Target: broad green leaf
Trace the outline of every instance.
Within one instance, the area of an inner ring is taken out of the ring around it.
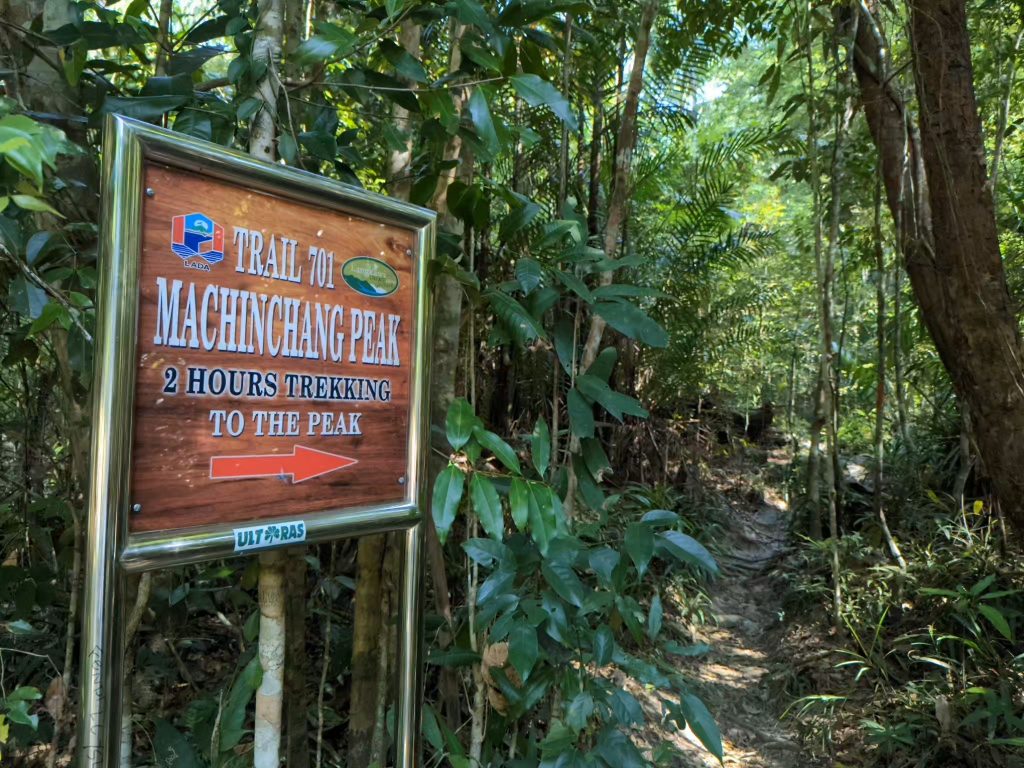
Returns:
[[[634,522],[627,526],[624,542],[625,549],[634,563],[640,576],[644,575],[653,556],[655,547],[655,539],[652,531],[648,526]]]
[[[611,586],[613,579],[613,572],[618,565],[621,558],[619,553],[612,549],[607,547],[593,550],[589,553],[588,560],[591,569],[597,574],[599,579],[604,586]]]
[[[258,654],[247,664],[233,684],[221,714],[221,725],[219,747],[222,752],[233,749],[241,740],[245,732],[246,715],[248,706],[261,682],[263,674]]]
[[[43,199],[35,196],[22,194],[11,194],[10,199],[21,208],[28,211],[49,213],[62,218],[64,217]]]
[[[662,531],[658,535],[659,550],[667,552],[680,560],[697,566],[716,576],[720,573],[718,565],[714,558],[703,545],[688,535],[677,531]]]
[[[500,499],[490,479],[478,472],[474,472],[470,484],[470,493],[474,509],[481,524],[487,534],[498,541],[502,541],[504,530],[504,515]]]
[[[679,523],[680,519],[678,514],[669,510],[659,509],[649,511],[643,515],[640,521],[652,526],[673,525]]]
[[[555,535],[557,528],[557,521],[555,515],[555,509],[556,499],[550,487],[542,483],[529,481],[527,484],[529,525],[531,537],[537,545],[542,555],[547,555],[550,540]]]
[[[556,353],[559,361],[566,374],[571,376],[573,367],[578,363],[575,357],[575,329],[572,321],[563,317],[556,322],[553,337]]]
[[[660,594],[656,592],[652,599],[650,608],[648,614],[648,627],[647,632],[648,636],[651,640],[655,640],[661,632],[663,617],[663,609]]]
[[[678,643],[672,642],[667,642],[662,646],[666,652],[675,655],[686,657],[697,657],[705,655],[711,651],[711,646],[703,643],[700,643],[689,646],[684,646]]]
[[[500,151],[500,143],[495,129],[486,95],[483,89],[478,87],[473,92],[468,102],[468,108],[471,119],[481,143],[492,158]]]
[[[516,279],[525,294],[529,294],[536,288],[542,285],[544,280],[543,270],[538,262],[528,257],[522,257],[516,262],[515,271]]]
[[[611,662],[615,647],[614,635],[611,629],[607,625],[603,625],[597,629],[594,635],[593,642],[593,662],[598,666],[604,666]]]
[[[446,667],[467,667],[475,664],[479,664],[482,656],[478,653],[468,649],[452,649],[445,651],[441,651],[433,647],[429,652],[426,659],[426,663],[432,665]]]
[[[432,500],[432,513],[439,538],[442,544],[446,541],[451,527],[454,522],[458,507],[461,501],[464,489],[464,476],[461,470],[453,464],[449,464],[446,468],[439,473],[435,482]]]
[[[573,697],[566,711],[565,723],[576,732],[584,730],[595,710],[594,700],[591,694],[585,691],[580,691]]]
[[[625,414],[642,417],[646,417],[648,413],[635,398],[613,391],[606,382],[588,372],[577,377],[576,386],[582,394],[594,402],[598,403],[615,418],[620,422]]]
[[[593,305],[594,312],[601,316],[611,327],[627,336],[650,346],[660,348],[666,347],[668,343],[668,336],[664,328],[635,306],[624,301],[603,301]]]
[[[990,605],[984,604],[979,604],[977,608],[1004,638],[1009,641],[1013,642],[1013,634],[1012,629],[1004,615],[995,608]]]
[[[294,56],[297,63],[306,65],[343,57],[351,52],[356,42],[356,36],[348,30],[336,24],[325,22],[317,22],[317,34],[301,43],[295,52]]]
[[[548,735],[540,744],[541,754],[546,758],[556,757],[572,748],[577,739],[576,733],[570,728],[559,720],[553,720],[548,731]]]
[[[512,556],[511,550],[504,544],[493,539],[473,538],[463,543],[463,549],[473,561],[485,567],[490,567],[496,562],[501,563]]]
[[[512,517],[517,529],[522,532],[526,531],[529,519],[529,495],[526,481],[514,476],[511,481],[509,492],[509,501]]]
[[[493,27],[492,21],[482,6],[474,0],[456,0],[455,5],[457,18],[463,23],[473,25],[485,31],[490,31]]]
[[[691,694],[684,694],[680,700],[680,706],[690,728],[709,752],[721,761],[723,757],[723,747],[718,727],[710,713],[702,701],[697,697]]]
[[[542,416],[537,421],[531,436],[531,456],[534,467],[541,477],[545,476],[550,460],[552,443],[550,431],[546,422]]]
[[[605,471],[611,469],[610,463],[601,444],[600,440],[594,438],[583,440],[581,444],[582,453],[586,467],[595,481],[600,481]]]
[[[205,768],[205,763],[199,756],[190,741],[179,731],[163,719],[156,718],[153,738],[153,756],[159,766],[174,766],[174,768]]]
[[[499,231],[499,239],[503,242],[507,241],[517,233],[531,224],[542,211],[541,205],[523,196],[517,195],[518,203],[512,205],[508,214],[502,219]],[[533,262],[537,270],[537,285],[542,281],[543,276],[539,266],[531,259],[520,259],[519,261]],[[522,286],[517,264],[516,276]],[[533,289],[524,287],[524,291],[528,293]]]
[[[595,425],[592,407],[574,386],[567,394],[567,404],[572,434],[582,439],[595,437]]]
[[[571,566],[563,562],[546,561],[542,561],[541,568],[542,574],[549,585],[563,600],[577,607],[582,607],[587,594],[587,590],[580,580]]]
[[[489,290],[484,294],[496,314],[520,344],[527,344],[537,339],[546,337],[543,327],[517,300],[498,290]]]
[[[114,113],[142,120],[155,120],[167,113],[184,105],[190,100],[190,96],[173,94],[148,96],[126,97],[107,96],[103,103],[102,112],[107,113]]]
[[[570,103],[562,93],[552,85],[535,74],[512,75],[509,79],[517,93],[531,106],[547,106],[560,119],[568,125],[571,130],[576,130],[577,122]]]
[[[535,665],[539,655],[539,649],[536,628],[521,620],[511,630],[508,637],[509,649],[509,661],[518,673],[523,681],[527,680]]]
[[[449,406],[446,421],[446,435],[451,448],[457,451],[462,449],[472,435],[477,419],[472,406],[465,398],[455,398]]]
[[[522,473],[516,452],[502,439],[494,433],[476,426],[473,431],[474,436],[481,446],[492,452],[508,469],[518,475]]]

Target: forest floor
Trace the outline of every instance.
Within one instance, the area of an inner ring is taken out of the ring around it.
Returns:
[[[723,574],[711,587],[713,622],[696,631],[693,640],[711,645],[710,653],[687,664],[686,670],[719,725],[724,740],[725,765],[747,768],[810,768],[818,764],[805,755],[798,736],[782,718],[787,703],[770,681],[775,671],[784,671],[791,658],[783,642],[781,623],[786,586],[778,570],[791,544],[791,513],[781,490],[774,481],[790,462],[787,450],[779,448],[767,452],[751,451],[744,460],[712,472],[724,505],[722,520],[724,538],[717,555]],[[687,728],[675,741],[694,767],[719,765]]]

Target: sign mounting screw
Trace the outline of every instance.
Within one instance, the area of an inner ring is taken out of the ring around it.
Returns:
[[[136,503],[132,505],[131,510],[133,514],[138,514],[142,512],[142,503]]]
[[[401,475],[398,479],[398,484],[403,485],[407,484],[406,483],[406,477],[405,475]]]
[[[147,187],[145,191],[145,193],[147,197],[151,198],[155,197],[155,191],[152,187]]]

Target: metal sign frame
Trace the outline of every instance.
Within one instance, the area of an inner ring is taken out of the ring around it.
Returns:
[[[115,768],[119,765],[121,692],[123,680],[125,574],[234,556],[233,523],[133,534],[128,531],[139,309],[139,275],[142,247],[143,172],[147,162],[156,162],[280,197],[409,230],[415,235],[414,261],[416,280],[407,470],[404,499],[400,503],[342,508],[306,514],[306,544],[389,531],[404,531],[404,553],[399,588],[397,695],[395,742],[397,768],[413,768],[419,764],[422,622],[422,506],[430,497],[425,485],[429,422],[428,410],[430,318],[427,266],[435,247],[436,213],[291,167],[264,162],[239,152],[118,115],[107,116],[103,147],[101,231],[99,245],[100,272],[93,382],[93,414],[82,619],[79,768]],[[294,513],[282,518],[260,518],[259,524],[295,519]]]

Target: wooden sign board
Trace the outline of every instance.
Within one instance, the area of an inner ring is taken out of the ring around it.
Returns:
[[[395,766],[414,768],[419,758],[422,537],[426,455],[429,318],[425,272],[434,244],[435,215],[427,210],[126,118],[109,114],[105,125],[90,476],[88,494],[82,619],[79,760],[81,768],[116,768],[119,764],[125,574],[290,545],[386,531],[401,532],[403,552],[397,621],[399,645],[396,661]]]
[[[401,502],[407,496],[411,377],[416,290],[415,231],[317,207],[149,161],[145,167],[141,250],[130,530],[142,532],[304,515],[338,507]],[[303,535],[296,523],[281,530],[284,540]],[[260,544],[248,536],[236,549]]]

